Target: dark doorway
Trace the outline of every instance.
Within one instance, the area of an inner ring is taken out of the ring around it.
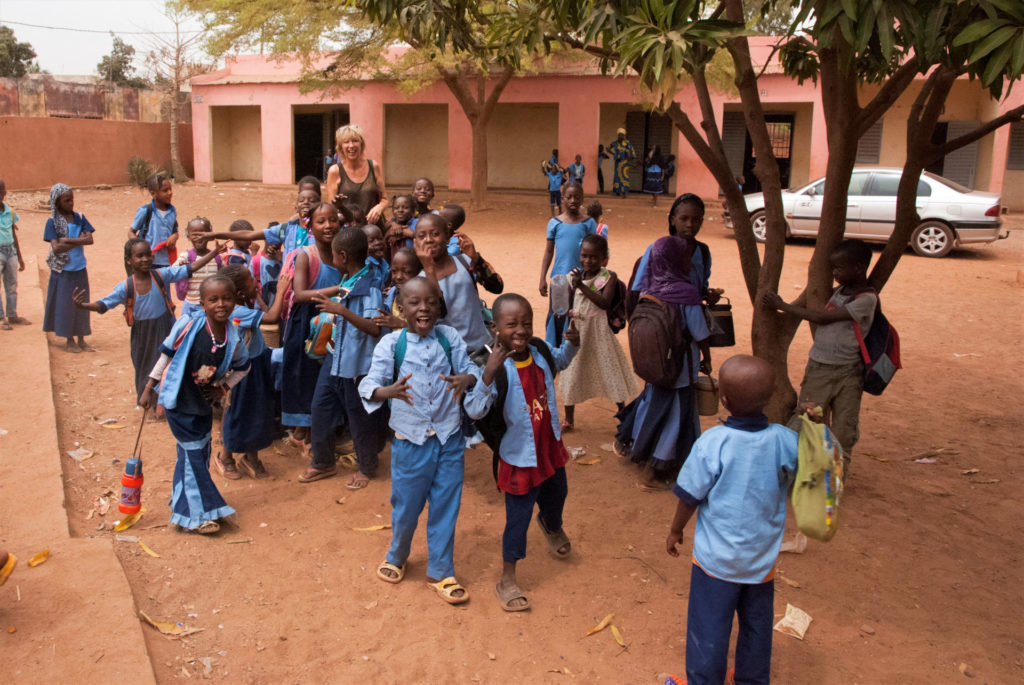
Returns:
[[[792,147],[793,143],[793,131],[795,120],[795,114],[766,114],[765,119],[774,154],[777,160],[782,188],[788,188],[790,183]],[[750,135],[746,134],[742,172],[742,189],[745,194],[758,192],[762,190],[761,184],[754,171],[756,159]]]
[[[660,147],[661,154],[665,157],[672,153],[673,123],[667,115],[640,111],[627,112],[626,123],[627,139],[633,144],[637,157],[630,166],[630,189],[635,192],[642,191],[644,172],[644,163],[649,152],[657,146]]]
[[[324,113],[295,113],[294,118],[294,159],[295,181],[305,176],[310,175],[321,178],[324,163],[323,158],[325,153],[323,149]]]

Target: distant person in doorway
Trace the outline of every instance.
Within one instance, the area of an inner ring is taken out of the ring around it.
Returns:
[[[355,204],[366,215],[367,223],[384,226],[383,213],[389,203],[386,197],[384,174],[381,167],[365,157],[365,137],[360,127],[349,124],[338,129],[335,136],[339,163],[332,165],[328,171],[324,201],[334,204],[337,197],[343,196],[345,201]]]
[[[576,154],[574,163],[568,166],[567,170],[569,176],[568,180],[574,181],[582,185],[587,167],[582,162],[581,155]]]
[[[597,158],[597,172],[598,194],[604,194],[604,177],[602,169],[602,161],[609,158],[609,156],[602,144],[599,144]]]
[[[614,173],[613,192],[619,197],[627,197],[630,189],[630,179],[629,164],[636,156],[634,148],[626,137],[626,132],[625,128],[618,128],[617,133],[617,139],[608,147],[614,162]]]

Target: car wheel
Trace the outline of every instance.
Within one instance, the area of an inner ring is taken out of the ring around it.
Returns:
[[[952,250],[955,238],[952,230],[942,222],[936,221],[925,221],[914,232],[911,239],[911,244],[915,253],[921,256],[936,258],[944,257]]]
[[[760,243],[766,242],[766,230],[767,222],[765,210],[758,210],[750,216],[753,235],[756,241]]]

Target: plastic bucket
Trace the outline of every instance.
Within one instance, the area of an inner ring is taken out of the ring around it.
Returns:
[[[712,377],[704,375],[698,377],[695,384],[697,392],[698,411],[701,416],[717,416],[719,412],[719,398],[718,381]]]

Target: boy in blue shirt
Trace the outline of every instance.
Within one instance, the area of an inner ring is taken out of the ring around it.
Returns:
[[[762,412],[774,389],[774,373],[768,362],[745,354],[728,358],[720,370],[721,404],[731,413],[723,425],[706,430],[694,445],[672,490],[680,498],[665,546],[669,556],[678,557],[677,544],[682,543],[684,527],[695,512],[699,512],[695,530],[688,610],[686,662],[687,682],[693,685],[725,682],[730,637],[734,613],[740,617],[735,660],[735,682],[768,684],[770,677],[775,566],[785,527],[787,494],[797,467],[797,433],[783,426],[770,424]]]
[[[468,357],[465,342],[454,327],[435,325],[440,315],[442,296],[438,284],[418,276],[407,281],[398,294],[407,328],[385,335],[374,350],[370,372],[359,382],[359,394],[367,410],[378,414],[385,400],[391,401],[390,426],[395,433],[391,444],[392,508],[392,541],[385,560],[378,566],[377,575],[384,582],[397,583],[404,579],[412,538],[424,506],[429,503],[427,523],[428,562],[427,583],[447,604],[460,604],[469,600],[468,591],[456,581],[454,569],[454,537],[463,484],[466,440],[463,433],[459,401],[470,388],[477,390],[479,369]]]
[[[584,178],[586,169],[582,161],[581,155],[576,154],[574,163],[568,166],[567,170],[568,176],[568,180],[574,181],[582,185]]]
[[[358,382],[369,371],[374,347],[382,331],[371,319],[383,305],[383,296],[367,263],[368,242],[361,228],[348,227],[340,231],[332,241],[334,264],[342,276],[339,302],[319,292],[312,298],[321,311],[335,315],[333,351],[323,362],[316,384],[311,406],[311,441],[312,463],[297,479],[306,483],[336,475],[335,436],[339,418],[348,423],[359,468],[346,485],[353,490],[365,488],[376,472],[378,464],[378,441],[381,430],[379,415],[368,414],[361,401],[357,389]]]
[[[548,179],[549,200],[550,204],[552,217],[558,216],[561,212],[561,188],[566,179],[566,171],[557,164],[557,162],[547,161],[542,166],[542,170]]]
[[[11,324],[15,323],[28,324],[28,321],[18,316],[16,310],[18,272],[26,270],[17,237],[17,224],[19,217],[16,211],[4,202],[6,195],[5,182],[0,178],[0,280],[6,295],[5,302],[0,302],[0,329],[11,330]]]
[[[172,264],[171,254],[176,255],[176,244],[178,237],[178,226],[176,209],[171,203],[173,196],[173,184],[170,177],[159,174],[153,174],[147,180],[147,186],[152,198],[151,203],[139,207],[130,226],[131,237],[139,237],[149,242],[153,249],[153,268],[162,268]]]

